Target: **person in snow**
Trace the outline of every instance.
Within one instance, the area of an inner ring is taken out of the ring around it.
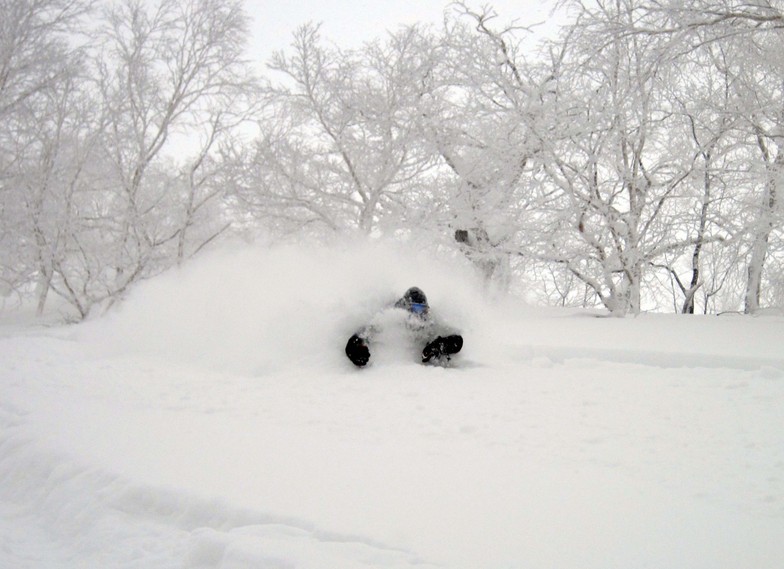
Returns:
[[[449,361],[451,355],[458,353],[461,349],[463,344],[463,337],[455,331],[438,324],[431,315],[429,305],[425,294],[419,287],[411,287],[405,293],[393,306],[394,310],[404,311],[404,324],[416,346],[422,346],[421,359],[422,363],[439,362]],[[374,338],[380,331],[377,325],[373,324],[365,327],[350,337],[345,349],[346,356],[358,367],[364,367],[369,361],[371,356],[370,349]]]

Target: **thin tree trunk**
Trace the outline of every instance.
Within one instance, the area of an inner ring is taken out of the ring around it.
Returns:
[[[784,152],[780,151],[771,165],[767,170],[767,180],[757,223],[755,224],[752,244],[747,271],[747,279],[745,295],[744,310],[745,314],[752,314],[759,310],[762,287],[762,277],[767,256],[769,239],[774,227],[774,215],[777,202],[777,190],[778,176],[784,169]]]

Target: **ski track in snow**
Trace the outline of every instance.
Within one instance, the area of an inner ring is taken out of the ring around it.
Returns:
[[[299,266],[291,269],[266,256],[257,265],[277,276],[262,298],[250,297],[261,278],[243,285],[248,266],[243,256],[219,265],[214,278],[198,270],[150,284],[121,316],[77,327],[0,324],[0,568],[380,569],[779,569],[784,558],[784,319],[648,316],[626,319],[583,318],[583,312],[538,310],[513,305],[471,311],[444,308],[451,316],[466,316],[464,352],[451,368],[415,365],[409,353],[377,352],[372,366],[356,370],[342,355],[342,345],[355,324],[340,315],[363,308],[349,301],[358,291],[340,297],[346,270],[321,269],[302,300],[280,302],[305,279]],[[435,306],[447,298],[434,283],[405,276],[405,285],[419,284],[432,293]],[[218,303],[202,310],[216,289],[224,295]],[[480,307],[466,292],[460,305]],[[459,296],[451,280],[440,289]]]

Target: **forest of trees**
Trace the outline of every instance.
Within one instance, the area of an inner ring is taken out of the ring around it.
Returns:
[[[756,312],[784,305],[784,208],[779,187],[784,181],[784,0],[562,0],[557,7],[564,26],[546,38],[514,24],[516,16],[462,2],[446,5],[443,24],[394,28],[359,48],[343,49],[311,23],[292,31],[292,45],[261,66],[246,49],[250,19],[239,0],[0,0],[0,296],[7,303],[30,299],[43,313],[54,296],[64,299],[81,319],[112,304],[136,283],[189,260],[206,247],[231,237],[264,235],[265,240],[396,239],[416,242],[438,254],[465,257],[495,292],[514,290],[547,305],[601,307],[618,316],[650,310],[689,313]]]

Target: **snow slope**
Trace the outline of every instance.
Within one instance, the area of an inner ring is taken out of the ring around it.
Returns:
[[[514,302],[488,303],[460,264],[437,264],[411,251],[381,245],[337,248],[222,251],[143,285],[111,315],[83,325],[63,327],[22,324],[14,314],[5,314],[0,334],[0,562],[2,568],[419,568],[781,568],[784,558],[784,318],[655,316],[613,320],[578,311],[533,309]],[[346,338],[379,308],[412,285],[421,286],[444,319],[463,329],[467,344],[456,368],[420,366],[402,347],[390,344],[371,367],[358,371],[341,354]]]

